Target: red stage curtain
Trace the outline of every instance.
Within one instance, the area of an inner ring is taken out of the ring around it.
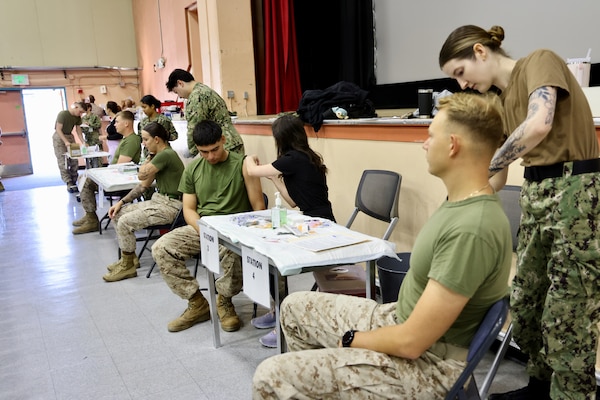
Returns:
[[[302,92],[300,82],[294,18],[294,8],[292,0],[264,0],[265,48],[265,73],[264,110],[265,114],[276,114],[280,112],[293,111],[297,109]]]

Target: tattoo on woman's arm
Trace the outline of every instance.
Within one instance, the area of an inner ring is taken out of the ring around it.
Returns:
[[[540,113],[545,113],[544,118],[544,124],[548,125],[552,124],[555,112],[556,100],[556,89],[548,86],[537,88],[531,95],[529,101],[526,118],[514,131],[508,138],[492,161],[489,170],[491,176],[508,166],[525,152],[528,147],[521,141],[525,136],[526,129],[534,117]]]
[[[552,124],[553,119],[554,117],[557,98],[557,93],[556,88],[551,87],[547,86],[544,86],[537,89],[531,94],[530,100],[539,99],[543,100],[543,104],[547,112],[545,118],[545,124]],[[536,109],[535,112],[542,111],[537,109]],[[531,110],[529,110],[528,117],[530,114]]]

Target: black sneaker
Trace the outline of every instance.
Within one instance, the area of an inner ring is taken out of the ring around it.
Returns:
[[[78,193],[79,191],[77,185],[68,185],[67,190],[70,193]]]

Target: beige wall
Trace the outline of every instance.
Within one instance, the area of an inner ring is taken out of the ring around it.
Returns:
[[[129,97],[139,102],[139,84],[138,67],[131,0],[104,0],[100,1],[82,0],[3,0],[0,15],[0,66],[4,76],[0,81],[0,88],[16,88],[12,83],[12,74],[29,74],[30,85],[22,88],[49,87],[65,87],[67,104],[83,99],[93,93],[97,104],[105,104],[109,99],[119,103]],[[100,92],[100,86],[106,86],[106,95]]]
[[[139,0],[132,0],[133,18],[137,43],[137,54],[141,69],[140,74],[140,96],[151,94],[161,100],[176,100],[177,96],[172,93],[168,93],[165,86],[169,73],[176,68],[187,69],[189,63],[187,46],[185,8],[191,4],[192,0],[161,0],[157,1]],[[161,55],[166,58],[166,68],[155,70],[154,66]],[[160,3],[161,24],[159,26],[158,11],[158,3]],[[162,27],[162,55],[161,53],[161,25]]]
[[[399,201],[399,222],[390,239],[397,247],[396,251],[410,251],[418,232],[433,212],[446,197],[446,191],[441,181],[427,172],[427,165],[421,143],[414,143],[310,138],[310,147],[322,155],[329,170],[328,176],[329,196],[338,223],[345,224],[353,208],[355,192],[363,170],[368,169],[385,169],[395,171],[401,174],[403,178]],[[277,157],[273,138],[269,136],[242,135],[247,154],[257,154],[263,163],[271,162]],[[353,223],[353,229],[375,236],[381,237],[385,231],[386,224],[363,215]],[[523,168],[514,163],[510,169],[508,184],[521,185]],[[271,203],[274,198],[274,187],[268,179],[262,179],[263,190],[269,197]]]
[[[105,66],[138,67],[131,4],[131,0],[3,0],[0,15],[0,68],[8,66],[25,67],[84,67]]]
[[[250,0],[200,0],[196,2],[188,0],[162,0],[152,2],[145,0],[132,0],[135,27],[138,44],[138,56],[141,68],[141,95],[152,94],[162,100],[176,100],[176,94],[166,92],[165,84],[171,71],[176,68],[189,69],[196,79],[210,86],[226,100],[230,110],[237,111],[239,115],[256,115],[256,96]],[[193,36],[189,43],[196,43],[200,65],[196,65],[190,60],[188,48],[188,31],[186,17],[188,13],[192,14],[189,22]],[[161,55],[160,32],[158,21],[159,3],[160,8],[163,49],[162,54],[166,59],[166,68],[155,70],[154,65]],[[231,100],[226,97],[229,90],[234,91],[235,97]],[[243,99],[244,92],[248,92],[249,98],[247,102]]]

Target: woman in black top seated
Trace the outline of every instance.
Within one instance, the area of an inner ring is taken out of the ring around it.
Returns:
[[[328,189],[326,181],[327,169],[321,156],[310,148],[303,121],[292,115],[283,115],[273,122],[272,129],[277,149],[277,159],[269,164],[260,165],[260,161],[256,155],[248,155],[245,160],[245,166],[249,175],[269,178],[275,185],[284,200],[292,207],[298,207],[305,215],[324,218],[335,222],[331,204],[328,198]],[[252,319],[251,324],[260,329],[271,328],[275,327],[275,315],[273,310],[260,317]],[[274,330],[259,339],[260,343],[266,347],[276,347],[277,341],[277,332]]]
[[[121,107],[117,103],[113,101],[108,101],[106,107],[107,113],[111,119],[110,123],[106,129],[108,135],[107,140],[120,140],[124,137],[118,133],[114,125],[115,123],[115,117],[117,113],[121,111]]]

